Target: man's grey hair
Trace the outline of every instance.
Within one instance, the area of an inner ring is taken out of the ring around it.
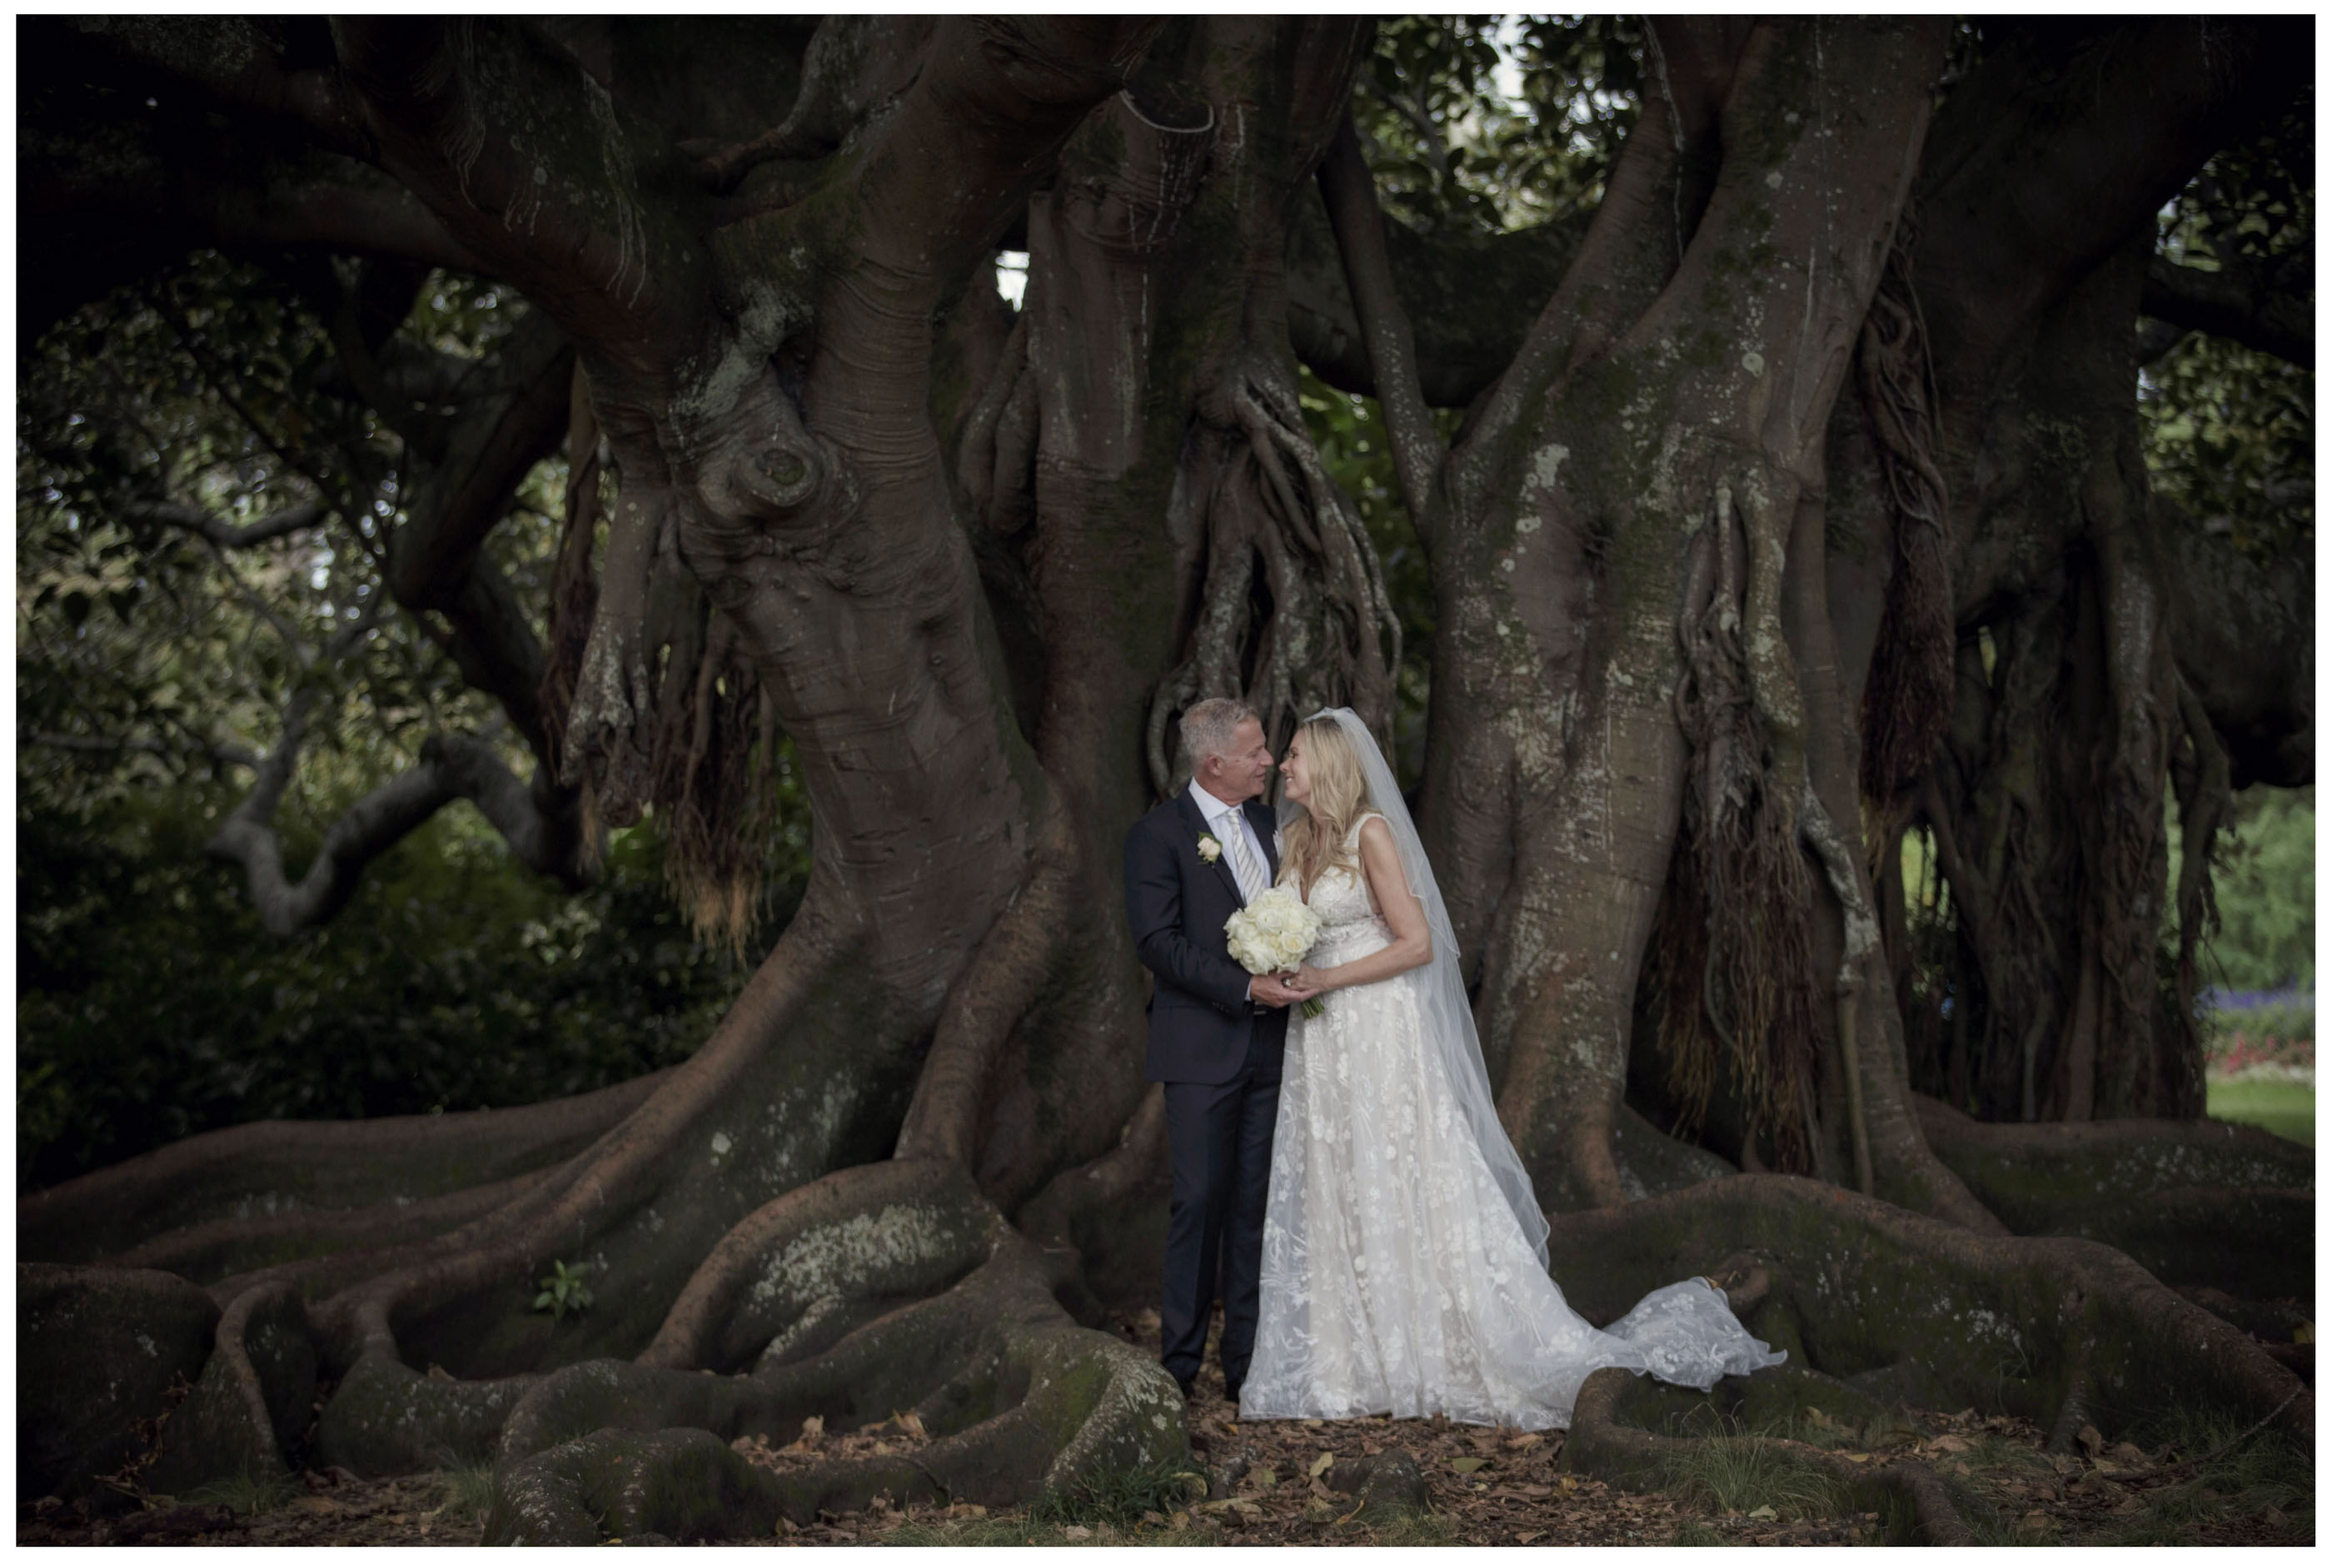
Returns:
[[[1182,714],[1179,727],[1184,758],[1191,773],[1196,774],[1209,757],[1222,757],[1230,754],[1238,729],[1242,722],[1252,719],[1260,723],[1260,716],[1247,704],[1234,698],[1218,697],[1199,701]]]

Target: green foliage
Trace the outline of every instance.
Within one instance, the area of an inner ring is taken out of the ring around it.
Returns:
[[[261,929],[235,875],[205,858],[205,843],[251,786],[250,760],[278,743],[285,703],[303,685],[320,699],[275,822],[294,879],[347,806],[415,763],[431,733],[483,737],[522,778],[534,763],[493,701],[470,688],[435,630],[385,602],[384,556],[403,494],[405,443],[355,395],[319,311],[367,273],[260,267],[206,255],[71,317],[26,352],[18,405],[18,1180],[37,1188],[193,1133],[263,1117],[330,1119],[512,1105],[596,1088],[682,1059],[707,1035],[759,953],[718,953],[693,939],[664,889],[659,825],[615,833],[598,885],[574,896],[514,865],[499,837],[468,805],[454,805],[368,867],[356,898],[327,929],[281,941]],[[439,274],[389,282],[387,310],[408,310],[380,359],[475,361],[509,333],[521,308],[490,284]],[[538,465],[484,547],[541,633],[567,474],[558,460]],[[327,508],[317,526],[225,551],[139,509],[184,502],[236,527],[311,501]],[[762,946],[789,913],[808,866],[808,807],[795,789],[770,844]],[[315,655],[336,638],[350,645],[339,659]]]
[[[2146,370],[2139,409],[2153,489],[2208,531],[2228,533],[2241,550],[2280,558],[2304,547],[2313,533],[2313,371],[2226,339],[2192,333]]]
[[[1361,79],[1353,111],[1387,209],[1422,230],[1463,226],[1493,231],[1524,227],[1591,208],[1601,199],[1604,179],[1636,117],[1642,81],[1642,21],[1631,16],[1385,18]]]
[[[685,1058],[712,1029],[750,966],[695,939],[661,885],[662,855],[654,823],[614,835],[599,884],[574,896],[518,867],[466,807],[444,813],[381,859],[347,910],[327,928],[282,942],[263,932],[232,873],[203,858],[202,844],[234,796],[216,785],[186,785],[33,813],[20,801],[18,836],[18,1176],[20,1188],[41,1187],[196,1133],[267,1116],[327,1119],[464,1110],[528,1103],[599,1087]],[[800,890],[795,880],[770,891],[762,930],[780,930]]]
[[[541,1287],[532,1305],[532,1311],[550,1311],[556,1324],[570,1312],[579,1314],[594,1305],[594,1296],[583,1281],[590,1267],[587,1262],[570,1268],[563,1261],[553,1259],[552,1272],[536,1282]]]
[[[2314,820],[2312,787],[2289,790],[2257,786],[2238,795],[2231,830],[2222,842],[2214,881],[2221,928],[2212,944],[2220,982],[2239,990],[2293,985],[2312,989],[2315,979],[2313,923]]]
[[[19,779],[25,811],[82,810],[161,785],[250,776],[227,760],[272,749],[292,690],[306,684],[324,699],[277,821],[290,835],[320,831],[345,804],[416,760],[422,740],[440,730],[496,736],[507,726],[492,702],[469,688],[444,646],[412,617],[387,612],[382,578],[388,529],[397,521],[402,444],[351,394],[325,330],[291,280],[202,254],[180,270],[71,317],[33,349],[19,384],[18,636],[19,737],[30,742]],[[525,603],[545,604],[563,467],[545,464],[486,549]],[[409,352],[473,357],[509,330],[510,311],[490,289],[441,277],[424,288],[412,319],[429,344],[395,339]],[[139,510],[162,502],[186,503],[236,527],[307,502],[328,509],[319,525],[230,551]],[[513,736],[499,735],[507,761],[530,766]],[[316,657],[336,637],[354,640],[340,659]]]
[[[2229,534],[2239,549],[2272,559],[2288,559],[2313,541],[2313,371],[2222,339],[2191,333],[2141,377],[2139,410],[2152,487],[2203,528]],[[2175,264],[2209,272],[2237,271],[2256,288],[2311,299],[2313,291],[2313,87],[2264,133],[2216,154],[2161,216],[2158,253]]]

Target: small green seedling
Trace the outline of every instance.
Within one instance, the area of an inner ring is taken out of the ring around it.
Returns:
[[[553,1260],[552,1273],[537,1281],[542,1288],[531,1305],[534,1311],[550,1310],[556,1324],[569,1312],[580,1313],[593,1305],[593,1295],[582,1281],[590,1266],[585,1263],[571,1269],[560,1260]]]

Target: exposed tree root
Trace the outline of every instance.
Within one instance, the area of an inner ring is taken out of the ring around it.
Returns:
[[[1008,1037],[1024,1018],[1064,944],[1062,933],[1075,924],[1071,912],[1077,889],[1077,853],[1074,827],[1066,808],[1049,789],[1038,815],[1039,837],[1028,878],[981,942],[943,1003],[894,1156],[900,1162],[934,1161],[972,1166],[980,1149],[982,1113],[992,1103],[996,1064]]]
[[[281,1475],[309,1421],[317,1382],[317,1360],[297,1286],[280,1281],[244,1292],[225,1308],[215,1332],[213,1352],[187,1399],[167,1422],[158,1456],[148,1472],[148,1486],[173,1492],[217,1476],[221,1456],[231,1456],[247,1476]]]
[[[178,1276],[154,1270],[119,1270],[24,1263],[17,1266],[17,1489],[22,1497],[54,1495],[68,1501],[106,1496],[100,1479],[142,1456],[131,1426],[166,1409],[170,1391],[201,1375],[220,1310],[204,1292]]]
[[[1002,1218],[961,1176],[960,1168],[942,1161],[893,1161],[835,1172],[786,1194],[755,1212],[722,1239],[681,1294],[640,1362],[648,1367],[733,1370],[769,1350],[800,1354],[812,1335],[831,1342],[833,1327],[856,1301],[920,1297],[952,1284],[988,1257],[998,1238]]]
[[[1993,1123],[1979,1122],[1935,1099],[1919,1096],[1916,1104],[1927,1143],[2019,1235],[2081,1237],[2109,1243],[2168,1283],[2216,1286],[2260,1298],[2314,1297],[2313,1254],[2290,1245],[2292,1238],[2308,1234],[2315,1220],[2314,1152],[2260,1130],[2216,1123],[2130,1119],[2089,1123]]]
[[[477,1219],[553,1175],[556,1166],[413,1202],[388,1201],[355,1209],[302,1209],[211,1221],[158,1236],[106,1259],[110,1267],[165,1269],[199,1282],[218,1281],[322,1257],[418,1242]]]
[[[33,1194],[17,1205],[18,1257],[62,1263],[88,1262],[150,1248],[155,1257],[177,1255],[161,1238],[196,1226],[216,1227],[201,1238],[186,1238],[186,1252],[231,1251],[238,1223],[255,1239],[271,1235],[270,1218],[292,1211],[351,1210],[383,1203],[399,1205],[511,1179],[578,1152],[645,1102],[668,1075],[667,1069],[602,1090],[525,1107],[424,1116],[384,1117],[352,1123],[259,1122],[196,1136]]]
[[[582,1544],[649,1530],[678,1540],[766,1535],[781,1517],[801,1522],[887,1494],[895,1500],[948,1498],[1006,1506],[1094,1477],[1188,1456],[1178,1391],[1157,1364],[1113,1336],[1075,1327],[1054,1298],[1062,1270],[1022,1238],[1004,1236],[989,1261],[945,1295],[876,1319],[818,1356],[737,1377],[597,1362],[562,1370],[528,1395],[508,1427],[484,1540],[491,1544]],[[938,1439],[908,1457],[826,1464],[779,1476],[752,1467],[723,1440],[750,1434],[790,1441],[813,1414],[837,1431],[883,1418],[910,1409]]]
[[[2140,1425],[2170,1408],[2220,1409],[2250,1420],[2281,1402],[2299,1382],[2246,1335],[2176,1295],[2115,1249],[2079,1238],[1983,1236],[1802,1178],[1742,1176],[1620,1208],[1553,1217],[1549,1246],[1556,1277],[1573,1304],[1595,1322],[1609,1321],[1657,1285],[1707,1269],[1715,1259],[1747,1248],[1771,1259],[1772,1292],[1746,1321],[1754,1334],[1875,1396],[2018,1414],[2047,1429],[2071,1398],[2103,1431]],[[2278,1417],[2279,1427],[2313,1447],[2313,1398],[2305,1392]],[[2087,1376],[2074,1377],[2074,1346],[2088,1343]]]
[[[726,1230],[755,1181],[722,1178],[730,1167],[783,1161],[788,1142],[837,1131],[786,1124],[779,1094],[767,1115],[740,1116],[731,1097],[763,1063],[807,1070],[811,1064],[780,1062],[774,1038],[817,1000],[834,956],[811,898],[710,1041],[559,1180],[529,1190],[479,1221],[379,1262],[379,1268],[339,1288],[311,1310],[330,1361],[348,1365],[365,1354],[399,1359],[400,1327],[413,1331],[416,1355],[435,1353],[440,1323],[464,1301],[517,1284],[523,1289],[553,1257],[590,1257],[605,1285],[603,1305],[584,1324],[596,1336],[646,1335],[636,1317],[668,1302],[673,1285],[623,1277],[622,1265],[669,1270],[681,1255],[699,1261],[716,1238],[682,1250],[680,1234],[712,1223]],[[472,1326],[446,1343],[441,1359],[463,1358],[454,1371],[490,1375],[540,1356],[511,1345],[479,1346]],[[644,1229],[657,1239],[639,1259],[600,1249],[613,1229]],[[781,1190],[811,1173],[772,1171],[769,1186]]]
[[[366,1355],[347,1371],[318,1420],[315,1458],[319,1464],[339,1465],[366,1476],[397,1475],[479,1462],[492,1455],[502,1429],[522,1395],[542,1379],[534,1373],[499,1379],[457,1380],[443,1375],[425,1375],[386,1355]]]
[[[1154,1298],[1162,1272],[1165,1217],[1171,1192],[1162,1085],[1152,1085],[1129,1120],[1118,1146],[1086,1164],[1060,1173],[1021,1209],[1015,1219],[1018,1229],[1045,1249],[1070,1251],[1079,1263],[1066,1300],[1082,1321],[1094,1322],[1105,1305],[1147,1305]]]
[[[1975,1541],[1953,1504],[1942,1479],[1928,1467],[1907,1459],[1885,1465],[1860,1465],[1808,1444],[1769,1437],[1681,1439],[1658,1435],[1630,1420],[1630,1408],[1647,1387],[1633,1372],[1608,1368],[1591,1374],[1578,1394],[1563,1456],[1565,1467],[1618,1485],[1633,1487],[1657,1487],[1668,1479],[1678,1458],[1698,1443],[1755,1447],[1763,1452],[1844,1485],[1854,1496],[1854,1506],[1867,1508],[1889,1493],[1908,1506],[1916,1520],[1921,1543],[1938,1545],[1973,1545]]]

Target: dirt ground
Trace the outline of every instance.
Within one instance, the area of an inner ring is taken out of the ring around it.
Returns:
[[[779,1530],[756,1544],[827,1545],[1141,1544],[1853,1545],[1884,1539],[1877,1515],[1832,1512],[1822,1496],[1757,1490],[1757,1477],[1685,1477],[1667,1491],[1631,1495],[1563,1471],[1563,1435],[1465,1427],[1440,1420],[1239,1422],[1210,1360],[1189,1411],[1194,1458],[1221,1496],[1111,1521],[1069,1509],[992,1511],[970,1505],[878,1506]],[[2105,1445],[2094,1432],[2075,1454],[2047,1455],[2038,1429],[2011,1418],[1909,1410],[1898,1429],[1876,1436],[1811,1428],[1784,1435],[1878,1460],[1916,1456],[1954,1485],[1980,1539],[2003,1544],[2306,1544],[2314,1541],[2312,1480],[2233,1457],[2166,1477],[2145,1473],[2196,1455]],[[145,1499],[136,1512],[99,1520],[45,1498],[19,1508],[19,1544],[475,1544],[489,1479],[482,1470],[368,1481],[336,1471],[307,1474],[296,1494]],[[1325,1481],[1333,1461],[1399,1448],[1414,1457],[1429,1487],[1430,1513],[1370,1524]],[[733,1445],[752,1462],[780,1469],[856,1453],[911,1451],[926,1439],[911,1417],[845,1434],[811,1433],[781,1449],[752,1438]],[[1127,1339],[1156,1347],[1154,1315],[1119,1324]]]

